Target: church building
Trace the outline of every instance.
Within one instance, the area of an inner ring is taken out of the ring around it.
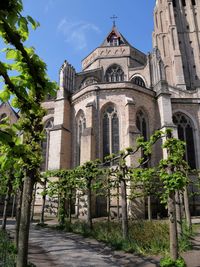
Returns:
[[[87,161],[98,158],[102,160],[107,155],[135,145],[136,138],[140,135],[144,136],[145,140],[158,129],[173,128],[179,138],[187,143],[185,157],[192,169],[200,169],[200,39],[200,0],[157,0],[154,9],[154,29],[152,37],[153,47],[152,52],[145,54],[137,48],[133,47],[118,29],[115,23],[103,42],[82,60],[82,72],[77,72],[69,62],[64,61],[59,74],[59,88],[56,99],[47,101],[43,104],[48,112],[44,119],[47,137],[43,145],[43,152],[44,160],[43,169],[56,169],[73,168]],[[157,148],[151,161],[152,166],[158,162],[162,156],[162,150]],[[193,213],[200,214],[200,206],[195,204]],[[129,164],[134,164],[135,159],[130,157]]]

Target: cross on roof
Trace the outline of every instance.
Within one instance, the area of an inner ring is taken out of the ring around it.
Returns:
[[[111,17],[109,18],[113,20],[113,27],[115,27],[116,26],[115,21],[118,17],[115,15],[114,15]]]

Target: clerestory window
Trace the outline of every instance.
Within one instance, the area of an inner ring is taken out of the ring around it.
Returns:
[[[112,106],[110,106],[104,111],[103,116],[102,122],[103,138],[103,158],[111,154],[115,154],[118,153],[119,149],[119,121],[116,109]]]
[[[194,169],[196,168],[195,145],[194,147],[194,128],[192,123],[189,117],[188,117],[184,114],[179,112],[174,115],[173,116],[173,120],[174,124],[178,127],[178,138],[186,143],[185,159],[188,163],[191,168]]]
[[[107,69],[105,77],[107,82],[119,82],[124,81],[124,73],[120,66],[116,65],[113,65]]]
[[[132,80],[133,83],[137,85],[142,87],[146,87],[145,84],[144,80],[140,77],[139,76],[135,76]]]

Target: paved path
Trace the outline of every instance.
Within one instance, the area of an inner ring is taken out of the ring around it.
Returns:
[[[60,231],[42,228],[32,227],[30,233],[30,247],[29,260],[34,263],[38,267],[47,267],[51,266],[60,267],[115,267],[119,266],[132,267],[153,267],[158,266],[159,259],[148,258],[138,256],[131,254],[126,254],[122,252],[115,252],[106,246],[101,243],[92,239],[82,237],[78,235],[70,233],[64,233]],[[46,257],[47,262],[44,261]]]
[[[31,225],[29,247],[29,261],[33,263],[38,267],[110,267],[115,267],[119,266],[124,267],[154,267],[159,266],[159,257],[144,257],[117,251],[113,251],[108,247],[98,241],[88,238],[84,238],[78,235],[71,233],[67,233],[47,228],[42,228]],[[194,247],[192,251],[187,252],[182,255],[186,262],[188,267],[200,267],[200,230],[193,240]],[[13,224],[10,228],[13,229]]]

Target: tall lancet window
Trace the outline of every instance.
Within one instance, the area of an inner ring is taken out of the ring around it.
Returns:
[[[146,142],[148,137],[147,128],[147,122],[145,114],[144,115],[143,110],[142,112],[141,110],[137,112],[136,117],[136,125],[141,134],[144,138],[144,139]]]
[[[79,117],[78,115],[77,122],[77,161],[76,159],[77,166],[80,165],[81,155],[81,137],[85,128],[86,128],[86,120],[84,114],[82,113]]]
[[[103,114],[103,123],[102,121],[103,129],[103,158],[108,155],[114,153],[114,154],[118,152],[119,150],[119,121],[116,109],[112,106],[111,105],[107,107]]]
[[[194,147],[194,127],[190,118],[185,115],[185,114],[179,112],[173,115],[173,121],[176,126],[177,124],[178,130],[178,138],[186,143],[185,159],[188,163],[191,168],[194,169],[196,168],[195,145]]]
[[[53,127],[53,118],[51,118],[45,122],[44,128],[44,132],[45,136],[42,142],[42,156],[43,158],[41,166],[41,170],[44,171],[48,169],[48,160],[49,150],[50,134],[50,129],[54,128]]]
[[[146,117],[143,111],[141,110],[139,110],[136,115],[136,125],[141,134],[144,138],[144,141],[147,141],[148,137],[148,134],[147,121]],[[141,155],[143,157],[144,157],[145,162],[147,158],[145,156],[143,151],[142,150]],[[149,164],[145,163],[144,167],[148,167],[148,165]]]
[[[124,81],[124,73],[120,66],[115,64],[113,65],[107,69],[105,77],[107,83],[108,82],[119,82]]]

